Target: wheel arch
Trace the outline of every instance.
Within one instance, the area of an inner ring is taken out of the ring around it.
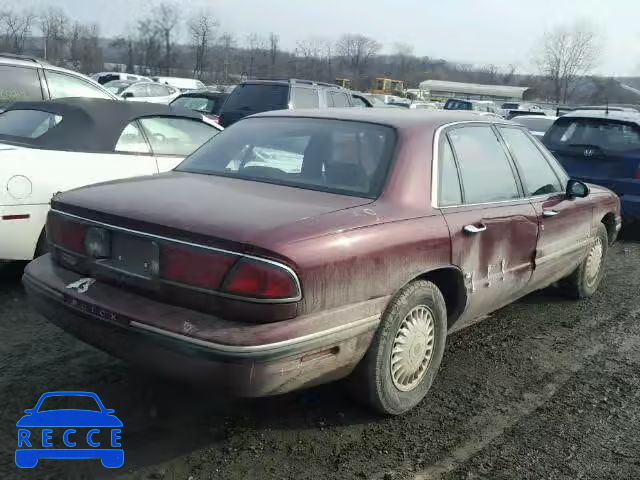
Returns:
[[[426,280],[431,282],[436,285],[441,292],[444,298],[447,311],[447,320],[448,328],[451,328],[460,317],[466,308],[467,300],[467,294],[464,282],[464,276],[461,270],[457,266],[450,265],[436,268],[422,273],[414,277],[401,288],[416,280]]]
[[[616,227],[616,218],[614,212],[609,212],[604,215],[600,221],[605,227],[607,231],[608,241],[611,246],[615,240],[617,234]]]

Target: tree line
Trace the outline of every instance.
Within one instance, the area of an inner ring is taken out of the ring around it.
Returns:
[[[200,10],[187,15],[170,3],[161,3],[116,38],[102,39],[98,24],[83,24],[70,18],[63,9],[53,7],[38,11],[0,10],[0,50],[21,54],[25,53],[37,55],[51,63],[89,73],[103,70],[105,62],[120,65],[128,72],[149,75],[172,75],[198,78],[207,83],[234,83],[243,78],[305,78],[334,83],[336,78],[349,78],[357,89],[368,89],[376,77],[381,77],[403,80],[408,87],[416,88],[421,80],[430,79],[504,85],[531,86],[539,98],[565,103],[576,97],[578,87],[597,65],[601,49],[598,36],[588,25],[580,24],[558,27],[543,34],[538,40],[530,61],[538,71],[534,74],[521,74],[515,64],[505,67],[459,63],[415,54],[412,45],[397,42],[388,53],[382,53],[383,45],[374,38],[359,34],[345,34],[336,39],[319,36],[312,36],[298,40],[292,49],[282,49],[279,34],[274,32],[264,35],[253,33],[242,37],[225,30],[212,10]]]

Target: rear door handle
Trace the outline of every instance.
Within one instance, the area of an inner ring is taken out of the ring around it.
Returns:
[[[470,224],[472,225],[466,225],[463,229],[464,232],[472,234],[475,234],[483,232],[487,230],[487,226],[482,224],[481,225],[480,227]]]
[[[544,210],[543,213],[543,217],[553,217],[561,213],[555,210]]]

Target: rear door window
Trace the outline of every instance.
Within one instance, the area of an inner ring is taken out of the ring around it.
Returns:
[[[52,113],[38,110],[10,110],[0,114],[0,135],[25,138],[35,139],[40,137],[56,126],[62,121],[63,117]]]
[[[32,68],[4,65],[0,65],[0,105],[13,101],[25,101],[42,100],[43,98],[39,77],[36,69]]]
[[[112,99],[107,93],[88,82],[80,78],[74,76],[53,71],[47,70],[46,75],[49,88],[50,94],[53,99],[60,98],[79,97]]]
[[[234,111],[260,112],[273,110],[286,109],[288,105],[288,98],[289,88],[287,85],[271,84],[245,84],[236,87],[229,97],[224,107],[225,112]]]
[[[182,118],[162,117],[150,117],[139,120],[151,144],[153,152],[157,155],[186,156],[190,154],[219,132],[217,129],[202,122]]]
[[[330,107],[335,107],[340,108],[349,107],[350,105],[347,94],[342,92],[328,91],[328,102]]]
[[[448,134],[458,162],[464,193],[464,202],[468,204],[486,203],[510,200],[520,198],[517,184],[511,164],[506,152],[498,138],[489,125],[454,128]]]
[[[500,127],[499,130],[503,138],[507,144],[519,168],[527,195],[532,196],[559,193],[564,190],[557,176],[545,157],[540,150],[534,143],[522,130],[515,128]]]
[[[319,108],[319,99],[317,91],[315,89],[302,87],[294,87],[292,90],[292,100],[294,108],[298,109],[311,108]]]

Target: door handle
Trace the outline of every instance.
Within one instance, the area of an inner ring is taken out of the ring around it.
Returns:
[[[487,226],[482,224],[481,225],[480,227],[470,224],[472,225],[466,225],[463,229],[464,232],[472,234],[475,234],[483,232],[487,230]]]
[[[561,213],[555,210],[544,210],[543,213],[543,217],[553,217]]]

